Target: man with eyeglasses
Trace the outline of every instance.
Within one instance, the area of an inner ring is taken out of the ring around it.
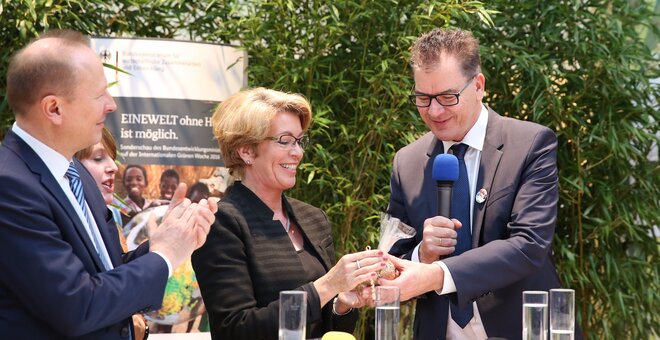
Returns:
[[[554,233],[558,198],[558,181],[556,159],[557,138],[551,130],[537,124],[503,117],[482,103],[485,91],[485,77],[481,72],[478,40],[469,32],[456,29],[436,29],[419,37],[411,48],[411,64],[415,83],[409,97],[430,131],[409,145],[398,151],[394,160],[388,213],[415,228],[417,232],[414,238],[398,241],[389,252],[412,261],[392,259],[402,274],[396,281],[380,280],[380,284],[400,286],[402,301],[417,296],[414,332],[415,339],[483,339],[490,337],[520,338],[522,333],[522,291],[527,290],[547,290],[561,286],[551,256],[551,245]],[[448,152],[455,153],[463,170],[453,188],[451,216],[438,216],[436,184],[431,175],[435,155]]]

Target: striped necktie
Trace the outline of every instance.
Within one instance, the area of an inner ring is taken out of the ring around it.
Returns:
[[[67,170],[66,175],[69,180],[70,187],[81,209],[86,220],[89,233],[91,235],[91,239],[96,251],[100,258],[106,270],[112,269],[113,267],[111,263],[100,234],[97,228],[94,228],[94,224],[92,222],[92,217],[86,205],[83,190],[83,186],[78,172],[72,161]]]

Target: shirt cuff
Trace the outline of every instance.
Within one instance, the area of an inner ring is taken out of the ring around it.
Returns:
[[[420,262],[419,257],[419,248],[421,244],[418,244],[414,249],[411,256],[411,261],[416,262]]]
[[[440,266],[444,273],[443,286],[442,290],[438,291],[439,290],[435,290],[438,295],[442,295],[456,292],[456,287],[450,272],[445,264],[441,261],[436,261],[433,263],[439,266]]]
[[[456,287],[450,272],[445,264],[441,261],[435,261],[434,264],[440,266],[444,273],[443,284],[443,288],[440,290],[436,290],[437,295],[442,295],[451,293],[456,292]],[[419,248],[421,244],[418,244],[415,248],[412,253],[411,260],[414,262],[420,262],[419,257]]]
[[[167,259],[165,255],[158,251],[151,251],[154,253],[160,256],[165,262],[167,266],[168,270],[168,279],[171,277],[172,273],[172,267],[171,262]]]

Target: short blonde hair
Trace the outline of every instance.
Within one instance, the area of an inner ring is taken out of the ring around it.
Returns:
[[[244,90],[231,96],[217,107],[212,116],[213,133],[218,142],[225,165],[229,170],[230,174],[235,177],[243,177],[245,164],[238,152],[239,148],[245,146],[254,147],[266,138],[274,117],[281,112],[291,112],[299,117],[303,131],[307,130],[311,123],[312,116],[310,104],[302,95],[282,92],[261,87],[257,88]]]

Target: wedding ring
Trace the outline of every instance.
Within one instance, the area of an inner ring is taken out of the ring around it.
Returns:
[[[356,261],[357,269],[360,269],[361,267],[360,262],[359,261],[361,260],[356,260],[355,263]]]

